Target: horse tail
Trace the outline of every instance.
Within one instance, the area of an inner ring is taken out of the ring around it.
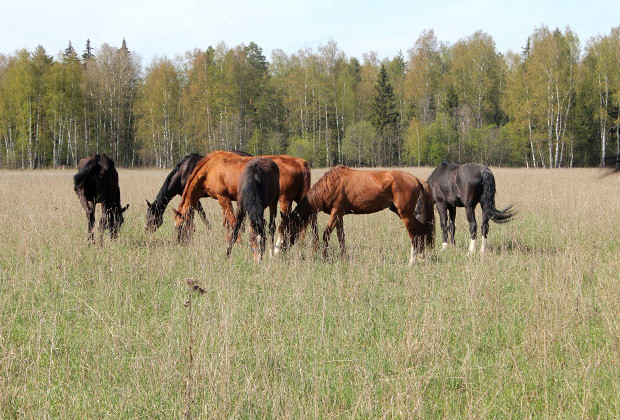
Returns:
[[[482,209],[485,215],[494,222],[499,224],[508,222],[515,216],[516,212],[512,209],[513,205],[508,206],[505,210],[498,210],[495,206],[495,197],[496,189],[494,176],[488,168],[485,168],[482,172],[482,192],[480,200]]]
[[[74,191],[84,186],[87,180],[92,174],[97,172],[100,168],[99,164],[98,159],[93,158],[80,169],[77,174],[74,175]]]
[[[435,221],[434,206],[434,202],[432,190],[427,182],[419,179],[421,189],[416,206],[414,214],[416,220],[425,226],[426,231],[425,234],[425,244],[431,247],[434,245],[434,225]]]
[[[262,197],[266,199],[267,189],[263,179],[259,175],[256,171],[254,171],[243,187],[241,192],[242,198],[240,205],[244,213],[247,213],[255,233],[263,237],[265,236],[264,215],[264,209]]]

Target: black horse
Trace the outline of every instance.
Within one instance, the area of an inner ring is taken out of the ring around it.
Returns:
[[[204,157],[198,154],[191,154],[184,157],[168,175],[165,180],[152,204],[147,199],[146,232],[153,232],[159,228],[163,223],[163,214],[169,202],[177,195],[182,195],[187,180],[192,173],[198,162]],[[207,227],[210,226],[200,202],[197,203],[196,210]],[[250,154],[240,151],[233,151],[233,153],[243,156],[251,156]]]
[[[451,243],[454,244],[454,240],[456,207],[465,207],[469,224],[471,238],[468,255],[475,253],[477,232],[477,225],[474,211],[477,204],[481,204],[483,218],[481,227],[482,239],[480,253],[484,255],[486,248],[486,240],[489,228],[489,219],[497,223],[506,223],[517,213],[512,210],[512,205],[501,211],[495,207],[495,180],[493,174],[487,166],[473,163],[460,165],[444,160],[432,173],[428,178],[428,182],[433,192],[433,196],[439,214],[443,237],[442,251],[448,244],[448,232],[451,237]]]
[[[266,236],[265,231],[264,209],[269,207],[269,232],[273,241],[275,230],[275,220],[277,212],[277,206],[280,194],[280,173],[278,165],[271,159],[263,157],[259,157],[248,162],[242,171],[238,183],[239,193],[237,197],[238,205],[234,223],[227,251],[227,256],[231,254],[232,246],[236,241],[245,217],[248,214],[250,221],[250,242],[255,260],[259,263],[264,252]]]
[[[74,175],[74,189],[86,213],[88,221],[88,242],[94,243],[93,227],[95,220],[95,207],[97,203],[101,203],[102,211],[102,216],[100,220],[100,229],[102,238],[104,230],[109,229],[111,238],[115,239],[124,220],[123,213],[129,206],[121,207],[120,192],[117,173],[113,160],[105,155],[94,154],[81,159],[78,164],[78,173]]]

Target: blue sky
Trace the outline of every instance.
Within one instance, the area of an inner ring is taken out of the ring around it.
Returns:
[[[440,41],[453,43],[481,29],[493,37],[499,51],[520,50],[534,29],[544,24],[550,27],[563,29],[568,25],[577,33],[583,46],[592,36],[608,34],[612,27],[620,26],[620,0],[572,1],[529,1],[451,0],[438,2],[411,0],[376,1],[276,0],[272,1],[208,0],[159,0],[147,1],[125,0],[89,1],[85,0],[29,1],[12,0],[3,5],[0,17],[0,53],[7,54],[24,47],[32,51],[40,43],[49,53],[55,55],[71,41],[78,52],[83,50],[87,37],[95,48],[105,42],[116,47],[126,37],[129,49],[138,53],[146,66],[156,56],[174,56],[198,48],[204,49],[221,41],[231,46],[254,41],[261,47],[268,59],[275,48],[291,54],[305,47],[315,48],[332,38],[348,56],[361,58],[363,53],[376,51],[380,59],[393,56],[401,50],[405,55],[423,29],[433,29]]]

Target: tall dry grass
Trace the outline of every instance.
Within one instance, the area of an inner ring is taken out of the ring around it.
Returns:
[[[348,260],[322,261],[302,244],[284,257],[267,259],[259,266],[252,262],[246,236],[227,261],[219,206],[212,200],[203,201],[214,228],[208,232],[199,220],[194,241],[184,248],[174,244],[170,211],[160,231],[148,237],[143,231],[146,198],[153,199],[167,172],[152,170],[120,170],[122,201],[131,203],[118,241],[86,246],[86,218],[72,189],[72,171],[0,172],[0,418],[176,418],[188,413],[200,418],[279,417],[289,418],[342,417],[518,417],[575,418],[620,416],[620,282],[620,176],[600,178],[597,169],[554,170],[495,169],[498,208],[516,202],[520,215],[506,226],[491,225],[487,257],[466,258],[468,236],[464,210],[457,212],[457,247],[444,252],[433,251],[425,262],[407,269],[409,246],[403,224],[390,212],[345,218]],[[189,316],[187,278],[196,279],[205,292],[193,297]],[[410,172],[425,178],[431,170],[412,168]],[[338,256],[336,238],[332,238],[332,254]],[[320,229],[327,223],[324,215],[319,218]]]

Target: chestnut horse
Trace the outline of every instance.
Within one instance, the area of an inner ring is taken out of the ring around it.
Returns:
[[[148,232],[153,232],[159,228],[163,223],[163,214],[169,202],[177,195],[182,195],[187,180],[192,173],[198,162],[204,157],[198,154],[191,154],[184,157],[168,175],[158,193],[152,204],[146,199],[147,206],[146,223],[145,230]],[[207,227],[209,228],[210,226],[203,208],[199,201],[196,203],[196,210]],[[250,154],[237,150],[231,152],[243,156],[251,156]]]
[[[307,225],[312,216],[320,210],[330,215],[329,222],[323,234],[323,256],[326,258],[330,233],[336,227],[342,256],[345,254],[345,235],[342,217],[347,214],[369,214],[388,208],[399,216],[403,222],[411,240],[411,255],[408,266],[413,265],[419,253],[423,255],[425,245],[432,246],[434,229],[434,211],[431,191],[427,183],[408,173],[398,170],[356,170],[340,165],[333,168],[315,183],[290,215],[283,215],[283,220],[279,227],[275,246],[277,251],[284,250],[288,246],[293,245],[300,233]]]
[[[104,155],[95,154],[84,158],[78,162],[78,173],[74,175],[74,189],[86,214],[88,221],[88,243],[94,243],[93,227],[95,220],[95,208],[97,203],[101,203],[102,213],[100,223],[101,241],[103,237],[103,231],[109,229],[111,238],[115,239],[124,220],[123,213],[129,206],[121,207],[120,192],[117,173],[113,160]]]
[[[265,230],[264,209],[269,206],[269,231],[273,241],[273,235],[275,231],[275,220],[280,193],[278,165],[271,158],[259,157],[249,161],[241,173],[238,183],[239,190],[237,211],[226,255],[230,255],[233,245],[236,241],[245,216],[248,215],[250,220],[250,243],[255,261],[260,262],[265,248]]]
[[[222,151],[214,151],[207,155],[199,162],[187,182],[178,208],[175,212],[174,220],[176,225],[178,242],[183,242],[191,237],[194,231],[193,218],[193,210],[199,199],[205,195],[218,200],[222,208],[224,225],[229,229],[234,225],[235,219],[231,202],[237,200],[239,177],[245,166],[252,158],[240,156],[230,152]],[[271,159],[278,165],[280,174],[280,196],[279,200],[281,211],[285,214],[290,213],[292,201],[299,203],[310,187],[310,168],[308,162],[302,159],[284,155],[263,156]],[[316,221],[312,224],[316,227]]]
[[[489,227],[489,220],[498,223],[505,223],[511,220],[515,213],[510,206],[503,210],[498,210],[495,206],[495,194],[496,190],[494,177],[488,166],[472,163],[460,165],[445,160],[429,175],[428,182],[433,192],[433,198],[439,214],[443,237],[442,250],[446,249],[448,244],[448,232],[453,245],[454,241],[456,207],[465,207],[470,231],[470,243],[468,255],[474,255],[476,247],[477,227],[475,215],[475,206],[480,203],[483,217],[481,229],[482,237],[480,254],[484,254],[486,250],[486,243]]]

